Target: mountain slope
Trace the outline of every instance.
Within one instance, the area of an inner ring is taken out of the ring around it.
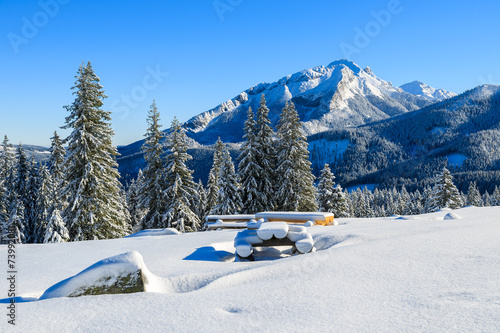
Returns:
[[[375,76],[370,68],[362,69],[354,63],[346,60],[334,61],[327,66],[321,66],[299,72],[285,77],[273,83],[262,83],[243,92],[236,97],[187,121],[184,125],[190,137],[203,144],[213,144],[219,136],[224,142],[238,142],[242,140],[242,129],[248,107],[257,109],[262,94],[266,95],[267,105],[270,110],[270,118],[273,124],[277,123],[282,108],[285,102],[291,100],[295,103],[301,119],[305,133],[309,135],[335,128],[360,125],[412,111],[444,99],[445,95],[436,97],[432,100],[425,96],[409,93]]]
[[[471,90],[453,98],[432,105],[419,110],[385,120],[349,129],[329,131],[309,137],[314,167],[318,170],[325,163],[331,163],[342,184],[349,185],[368,183],[387,187],[404,184],[414,188],[434,183],[433,177],[445,166],[452,168],[457,186],[465,191],[470,180],[477,180],[480,188],[491,192],[494,186],[500,182],[500,86],[484,85]]]
[[[421,96],[427,99],[432,102],[436,102],[456,96],[456,94],[442,89],[437,89],[433,88],[422,82],[418,81],[414,81],[400,86],[405,92],[415,95]]]

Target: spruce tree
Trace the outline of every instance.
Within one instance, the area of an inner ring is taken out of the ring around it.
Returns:
[[[144,210],[141,206],[139,200],[141,196],[141,188],[144,181],[142,170],[139,170],[137,178],[132,180],[127,192],[127,205],[129,209],[129,213],[131,217],[131,221],[132,231],[134,232],[138,231],[141,227],[141,223],[144,213],[143,215]]]
[[[13,180],[12,178],[13,176],[13,167],[15,163],[15,158],[13,152],[12,154],[13,146],[9,142],[9,138],[5,135],[2,145],[2,149],[0,157],[0,179],[4,179],[7,183],[4,185],[8,188],[6,189],[10,191]]]
[[[201,180],[198,181],[197,186],[196,194],[193,201],[194,212],[196,213],[200,220],[203,225],[204,225],[205,218],[208,213],[207,210],[207,194]]]
[[[181,126],[175,117],[171,126],[171,131],[166,140],[168,151],[166,158],[166,176],[167,187],[165,191],[166,201],[166,208],[162,218],[165,223],[164,227],[175,227],[180,231],[196,231],[200,230],[200,221],[197,215],[193,211],[191,205],[197,187],[192,178],[192,171],[186,166],[186,162],[192,158],[187,152],[188,146],[185,131]]]
[[[51,191],[53,191],[54,185],[52,179],[48,170],[46,166],[42,164],[39,168],[39,176],[38,189],[36,199],[36,222],[34,236],[34,243],[43,243],[44,241],[47,224],[51,215],[52,211],[56,209],[54,203],[51,199]]]
[[[318,211],[323,212],[332,212],[333,208],[333,188],[335,184],[334,179],[336,178],[331,171],[329,164],[325,164],[323,169],[321,170],[321,174],[319,178],[318,186],[317,191],[317,195]]]
[[[50,156],[48,164],[49,171],[54,182],[58,183],[65,179],[64,174],[63,165],[65,157],[65,150],[62,144],[62,141],[57,132],[58,131],[54,131],[54,135],[51,139]]]
[[[167,187],[165,176],[164,163],[165,149],[162,142],[164,135],[160,130],[160,114],[157,108],[154,100],[149,110],[147,119],[148,127],[145,142],[142,148],[146,165],[143,174],[144,180],[139,184],[140,188],[138,195],[139,208],[145,211],[146,213],[141,222],[142,229],[155,228],[165,228],[165,222],[161,219],[166,210],[166,202],[164,192]]]
[[[9,212],[8,195],[7,188],[5,185],[6,182],[4,177],[3,179],[0,173],[0,244],[4,244],[6,241],[7,230],[7,226],[9,218]]]
[[[495,186],[495,188],[490,198],[490,205],[493,206],[500,206],[500,188],[499,186]]]
[[[25,243],[26,239],[24,234],[25,228],[24,206],[23,201],[14,191],[11,195],[11,206],[9,212],[9,219],[7,223],[7,233],[9,241],[11,241],[17,244]]]
[[[215,151],[214,151],[212,167],[209,173],[207,187],[207,202],[206,207],[207,211],[211,211],[218,203],[217,199],[219,190],[219,178],[220,170],[222,162],[224,145],[219,137],[215,145]]]
[[[241,212],[244,214],[254,214],[263,211],[264,207],[262,207],[257,199],[261,196],[258,190],[258,181],[262,173],[262,169],[257,162],[258,153],[257,148],[256,134],[255,136],[256,129],[255,114],[249,106],[247,113],[247,118],[244,124],[244,135],[243,137],[245,140],[240,149],[238,172],[241,182],[240,191],[240,195],[242,203]]]
[[[461,207],[463,203],[458,190],[453,183],[451,173],[444,167],[442,174],[439,176],[435,185],[433,188],[431,196],[431,206],[430,211],[433,212],[438,210],[442,208],[446,208],[457,209]]]
[[[25,209],[25,234],[27,243],[32,243],[36,242],[37,235],[36,234],[37,224],[39,223],[38,216],[38,211],[37,202],[39,193],[40,183],[41,179],[40,178],[39,168],[35,160],[34,156],[33,154],[31,160],[29,164],[29,169],[27,187],[27,200],[24,201]]]
[[[258,195],[255,199],[254,197],[255,203],[256,211],[272,211],[275,206],[275,194],[276,175],[275,171],[276,163],[276,155],[273,138],[274,134],[269,117],[269,109],[267,108],[264,94],[262,94],[260,105],[257,111],[256,127],[255,131],[256,149],[257,154],[255,159],[260,171],[260,175],[257,179],[257,185],[256,187]]]
[[[59,210],[55,209],[52,213],[48,222],[46,228],[44,235],[43,243],[57,243],[66,242],[70,239],[68,230],[67,229],[60,214]]]
[[[466,204],[470,206],[482,207],[484,204],[480,193],[478,189],[477,188],[476,182],[470,182],[466,198]]]
[[[276,143],[277,149],[276,188],[276,209],[284,211],[316,211],[317,207],[315,198],[316,194],[314,183],[314,177],[311,170],[307,140],[300,130],[300,122],[299,117],[293,102],[287,102],[281,113],[277,133],[278,139]]]
[[[218,203],[209,214],[222,215],[228,215],[237,214],[240,209],[242,204],[240,196],[238,179],[229,151],[225,150],[223,154],[223,158],[219,176],[219,182]]]
[[[64,183],[65,181],[64,169],[63,166],[65,158],[65,150],[62,144],[62,141],[57,132],[58,131],[54,131],[54,135],[51,139],[50,156],[48,163],[48,168],[50,175],[51,181],[53,185],[51,191],[51,201],[58,204],[60,210],[62,209],[65,201],[62,197],[62,189],[64,189],[67,184]]]
[[[103,100],[107,97],[89,61],[85,66],[81,65],[77,73],[74,89],[75,101],[69,106],[65,107],[69,113],[64,129],[72,129],[71,133],[64,141],[68,143],[67,152],[67,157],[64,163],[65,187],[62,194],[68,198],[68,205],[61,214],[72,241],[115,238],[125,236],[129,231],[128,213],[121,200],[118,166],[115,158],[118,154],[117,150],[112,144],[111,112],[102,110]]]

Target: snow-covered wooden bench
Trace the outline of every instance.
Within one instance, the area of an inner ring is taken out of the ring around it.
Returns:
[[[254,247],[259,247],[292,246],[292,252],[307,253],[313,251],[314,247],[314,242],[312,237],[307,231],[306,227],[302,226],[289,225],[287,222],[256,222],[249,223],[249,227],[259,226],[257,229],[248,229],[239,232],[234,241],[234,246],[236,250],[236,254],[240,257],[247,258],[251,257],[254,251]]]
[[[334,220],[334,214],[326,212],[263,212],[255,214],[255,219],[264,219],[265,222],[282,221],[294,224],[303,224],[309,221],[313,221],[315,224],[322,225],[334,225],[338,224]]]
[[[251,214],[236,214],[234,215],[208,215],[206,218],[206,225],[208,230],[227,229],[243,229],[247,227],[247,224],[250,220],[255,219],[255,215]]]

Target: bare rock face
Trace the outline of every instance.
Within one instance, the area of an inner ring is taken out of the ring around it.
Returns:
[[[141,255],[137,251],[132,251],[105,259],[98,262],[74,276],[60,282],[47,289],[39,299],[44,299],[58,297],[76,297],[88,295],[117,294],[141,292],[145,292],[148,282],[148,277],[149,272],[145,266]]]

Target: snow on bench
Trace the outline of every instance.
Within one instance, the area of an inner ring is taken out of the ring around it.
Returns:
[[[208,230],[221,229],[239,229],[246,228],[248,222],[255,219],[255,215],[249,214],[237,214],[233,215],[208,215],[206,218],[206,223]]]
[[[288,233],[289,227],[288,229],[288,224],[285,222],[266,222],[268,223],[263,223],[257,230],[257,234],[260,238],[264,240],[268,240],[274,237],[278,239],[282,239],[286,237]]]
[[[253,253],[253,247],[292,246],[293,249],[301,253],[307,253],[312,251],[314,247],[314,242],[312,236],[308,233],[306,228],[302,226],[297,226],[289,225],[285,222],[282,221],[278,222],[267,222],[263,223],[255,230],[244,230],[239,232],[235,238],[234,245],[237,255],[244,258],[250,257]]]
[[[270,222],[279,221],[283,221],[289,223],[303,224],[309,221],[313,221],[317,224],[322,225],[337,225],[337,223],[334,219],[334,214],[326,212],[263,212],[255,214],[255,219],[263,219]]]

